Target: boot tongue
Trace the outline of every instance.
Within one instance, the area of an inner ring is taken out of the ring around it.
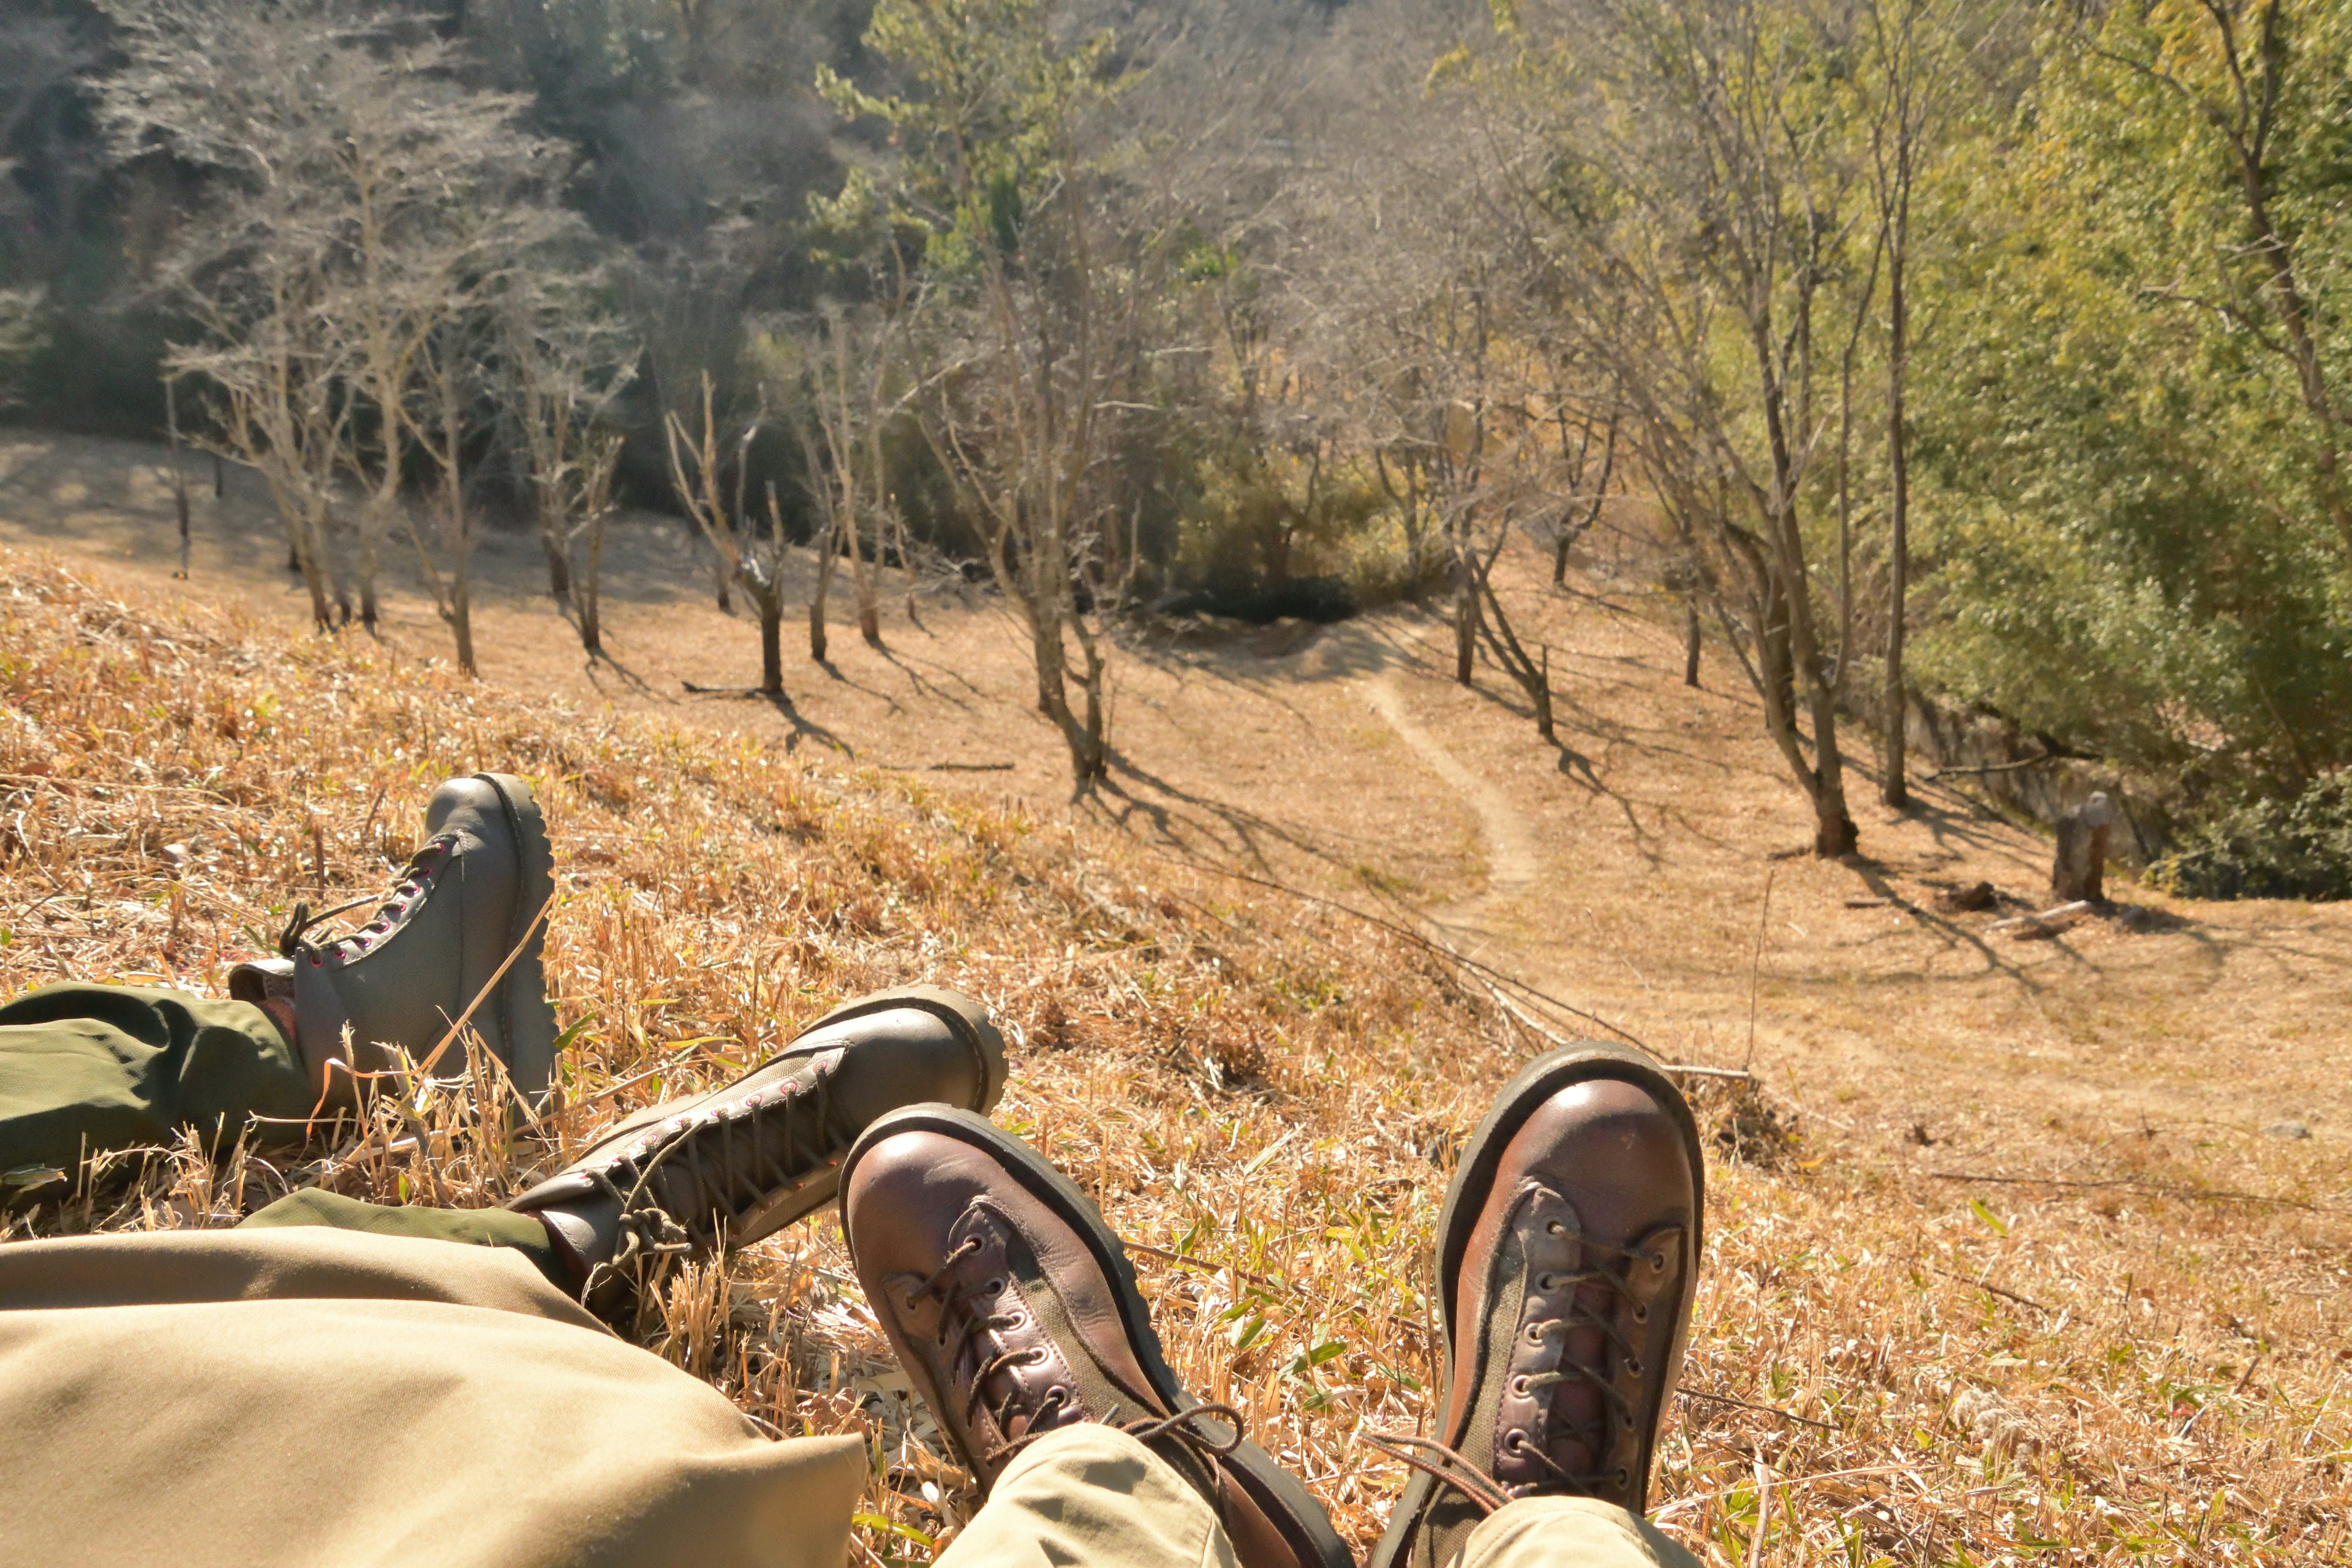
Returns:
[[[1493,1474],[1495,1480],[1518,1496],[1571,1491],[1603,1463],[1609,1438],[1610,1405],[1600,1383],[1609,1371],[1613,1342],[1601,1324],[1613,1319],[1617,1303],[1608,1270],[1609,1248],[1586,1245],[1580,1218],[1572,1204],[1548,1185],[1532,1182],[1524,1189],[1511,1216],[1522,1302],[1497,1405]]]
[[[1576,1288],[1571,1298],[1559,1366],[1568,1375],[1553,1388],[1546,1426],[1547,1453],[1569,1475],[1584,1476],[1597,1472],[1605,1456],[1595,1447],[1595,1436],[1605,1446],[1609,1408],[1594,1379],[1578,1374],[1577,1367],[1589,1368],[1597,1378],[1608,1373],[1611,1347],[1608,1336],[1590,1321],[1608,1318],[1615,1309],[1615,1292],[1604,1283],[1586,1283]]]
[[[228,973],[226,984],[231,999],[257,1005],[271,1001],[291,1002],[295,994],[295,967],[290,957],[251,959],[236,964]]]

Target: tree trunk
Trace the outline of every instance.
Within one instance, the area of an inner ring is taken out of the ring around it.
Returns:
[[[2082,900],[2104,903],[2103,869],[2108,848],[2113,810],[2108,795],[2099,791],[2079,806],[2066,812],[2058,818],[2051,887],[2055,899],[2064,903]]]
[[[583,651],[593,657],[603,654],[601,637],[601,582],[602,560],[605,541],[606,517],[601,488],[591,491],[592,509],[587,527],[587,546],[583,566],[575,584],[575,605]]]
[[[1535,683],[1530,689],[1535,710],[1537,727],[1539,737],[1549,742],[1556,740],[1551,690],[1549,680],[1549,648],[1547,645],[1541,651],[1541,658]]]
[[[761,691],[765,695],[779,698],[783,695],[781,626],[782,605],[782,582],[772,582],[765,591],[755,591],[753,595],[760,619],[762,672]]]
[[[466,504],[462,460],[465,428],[454,369],[445,359],[439,372],[443,451],[441,455],[445,491],[444,547],[451,563],[450,619],[459,668],[469,677],[478,676],[470,616],[470,556],[473,543]]]
[[[1049,619],[1052,612],[1040,609],[1033,616],[1033,650],[1036,671],[1039,710],[1067,731],[1073,722],[1067,702],[1066,660],[1058,619]]]
[[[190,576],[192,555],[192,533],[190,504],[185,477],[176,467],[176,453],[173,479],[173,497],[177,521],[180,562],[178,575],[184,580]]]
[[[461,561],[452,576],[452,598],[451,623],[459,668],[467,676],[478,676],[470,618],[469,566]]]
[[[560,605],[571,603],[573,593],[571,569],[562,541],[559,535],[542,523],[541,538],[549,573],[551,595]]]
[[[1555,586],[1562,586],[1565,583],[1565,576],[1575,535],[1563,525],[1555,546],[1552,582]]]
[[[1475,641],[1480,623],[1478,595],[1473,569],[1466,563],[1458,567],[1462,580],[1457,592],[1454,616],[1455,651],[1455,679],[1458,684],[1467,687],[1473,682]]]
[[[302,576],[311,605],[315,629],[321,631],[331,630],[332,624],[329,588],[322,565],[317,559],[316,547],[302,535],[305,530],[289,531],[289,567]]]
[[[223,458],[215,451],[212,456],[213,491],[215,501],[223,499],[225,492],[225,473]]]
[[[878,604],[870,598],[860,604],[858,618],[861,637],[870,646],[878,648],[884,647],[878,622]]]
[[[603,655],[599,596],[593,589],[583,585],[576,603],[580,636],[584,652],[592,656]]]
[[[1826,682],[1815,679],[1811,682],[1815,757],[1812,795],[1816,818],[1815,855],[1828,859],[1853,853],[1858,847],[1858,832],[1848,810],[1843,779],[1843,763],[1837,737],[1833,695]]]
[[[1108,775],[1107,716],[1103,688],[1104,660],[1097,650],[1089,645],[1083,647],[1084,670],[1080,678],[1085,701],[1084,728],[1069,731],[1075,783],[1081,788]]]
[[[830,584],[835,568],[833,531],[829,526],[820,531],[814,542],[817,553],[816,576],[809,608],[810,658],[822,665],[826,660],[827,646],[826,613]]]
[[[1885,675],[1885,752],[1882,796],[1885,805],[1899,810],[1907,807],[1906,711],[1904,672],[1908,572],[1907,507],[1907,442],[1904,426],[1907,340],[1906,280],[1908,179],[1897,194],[1889,263],[1890,302],[1888,377],[1888,441],[1890,474],[1890,618]]]
[[[478,676],[470,616],[470,553],[469,523],[465,512],[462,485],[453,458],[450,469],[447,499],[448,517],[446,546],[452,561],[450,618],[459,668],[467,677]]]
[[[1766,574],[1763,624],[1759,628],[1759,656],[1775,686],[1777,700],[1792,726],[1796,706],[1796,671],[1790,646],[1790,609],[1787,593],[1777,574]]]
[[[380,567],[379,549],[390,508],[399,505],[396,491],[389,494],[380,492],[365,503],[361,516],[359,562],[362,624],[372,632],[378,627],[380,617],[376,584]]]
[[[1699,688],[1702,648],[1702,626],[1697,596],[1693,593],[1685,596],[1685,643],[1683,681],[1687,688]]]

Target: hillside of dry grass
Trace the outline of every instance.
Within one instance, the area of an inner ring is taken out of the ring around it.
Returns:
[[[498,766],[530,776],[553,822],[562,893],[551,922],[550,963],[572,1044],[544,1128],[504,1129],[471,1090],[386,1105],[368,1135],[324,1151],[245,1150],[220,1168],[177,1150],[7,1222],[10,1238],[84,1228],[216,1226],[303,1184],[388,1201],[498,1202],[628,1109],[728,1077],[843,994],[920,976],[972,991],[1005,1021],[1015,1072],[1002,1115],[1094,1193],[1133,1242],[1173,1363],[1202,1396],[1235,1404],[1365,1542],[1402,1479],[1354,1435],[1423,1421],[1435,1393],[1425,1289],[1428,1238],[1454,1149],[1494,1087],[1544,1041],[1429,948],[1318,905],[1171,864],[1107,828],[892,771],[795,758],[766,740],[462,681],[348,637],[326,640],[32,556],[0,555],[0,984],[13,990],[63,976],[212,985],[230,955],[260,946],[295,898],[360,898],[405,854],[422,798],[447,773]],[[1706,1083],[1699,1099],[1715,1140],[1706,1269],[1685,1396],[1669,1426],[1655,1514],[1714,1563],[2352,1563],[2352,1344],[2344,1327],[2352,1227],[2326,1179],[2259,1185],[2280,1169],[2259,1162],[2226,1194],[2194,1160],[2081,1165],[2082,1184],[1955,1184],[1755,1088]],[[871,1431],[878,1464],[859,1557],[920,1562],[971,1504],[885,1353],[828,1222],[803,1226],[717,1268],[686,1271],[640,1315],[635,1335],[784,1431]],[[2129,1143],[2121,1128],[2063,1128],[2067,1148]]]

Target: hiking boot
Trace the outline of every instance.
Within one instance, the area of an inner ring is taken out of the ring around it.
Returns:
[[[1516,1499],[1543,1495],[1590,1496],[1643,1514],[1657,1434],[1676,1384],[1686,1342],[1700,1247],[1704,1171],[1696,1126],[1683,1097],[1645,1054],[1613,1045],[1585,1042],[1542,1057],[1507,1086],[1464,1150],[1439,1225],[1437,1281],[1448,1372],[1435,1440],[1393,1436],[1369,1440],[1414,1468],[1370,1568],[1445,1568],[1486,1514]]]
[[[396,1068],[399,1053],[446,1076],[460,1076],[466,1065],[461,1047],[443,1047],[461,1018],[480,1036],[526,1100],[543,1095],[551,1071],[557,1035],[542,970],[543,919],[553,891],[551,854],[540,809],[528,784],[510,774],[479,773],[446,781],[430,796],[424,814],[425,844],[410,858],[399,886],[369,922],[349,936],[322,942],[309,941],[309,930],[342,909],[314,915],[300,902],[279,941],[279,957],[240,963],[227,977],[231,997],[263,1006],[286,1028],[328,1106],[348,1108],[358,1104],[357,1074]]]
[[[583,1294],[607,1305],[661,1256],[708,1253],[756,1241],[830,1202],[838,1191],[841,1163],[860,1132],[877,1118],[902,1106],[937,1100],[984,1112],[1000,1099],[1008,1073],[1002,1038],[979,1003],[950,989],[919,986],[876,993],[836,1007],[760,1066],[715,1091],[641,1110],[603,1134],[563,1170],[509,1201],[507,1207],[540,1215],[577,1268]]]
[[[1263,1449],[1241,1437],[1237,1413],[1190,1398],[1166,1363],[1121,1244],[1092,1204],[1030,1147],[976,1116],[939,1106],[919,1106],[887,1117],[866,1131],[844,1164],[843,1226],[861,1284],[902,1365],[960,1460],[986,1490],[1027,1442],[1050,1431],[1087,1421],[1113,1424],[1144,1440],[1216,1507],[1244,1568],[1352,1568],[1352,1556],[1319,1504]]]

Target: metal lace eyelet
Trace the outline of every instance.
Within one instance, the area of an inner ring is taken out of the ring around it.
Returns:
[[[1046,1364],[1051,1360],[1049,1352],[1045,1346],[1039,1346],[1026,1352],[1027,1364],[1035,1365]]]
[[[1530,1323],[1528,1328],[1526,1337],[1530,1345],[1539,1345],[1543,1343],[1545,1337],[1542,1331],[1542,1325],[1538,1323]]]
[[[1633,1418],[1630,1413],[1622,1413],[1621,1416],[1621,1423],[1623,1427],[1630,1431],[1633,1429],[1635,1426]]]
[[[1643,1375],[1643,1366],[1639,1357],[1627,1357],[1625,1363],[1626,1370],[1633,1375],[1638,1376]]]
[[[1649,1310],[1646,1304],[1638,1303],[1633,1307],[1632,1314],[1633,1321],[1637,1323],[1646,1323],[1649,1317]]]
[[[988,1281],[984,1289],[986,1293],[992,1295],[1002,1294],[1006,1287],[1006,1280],[1000,1278]]]
[[[1529,1394],[1528,1380],[1527,1374],[1516,1374],[1510,1381],[1510,1388],[1514,1394],[1525,1398]]]
[[[1565,1234],[1565,1227],[1562,1222],[1555,1219],[1547,1223],[1547,1232],[1551,1235],[1558,1236]]]
[[[1621,1487],[1630,1486],[1631,1478],[1630,1468],[1622,1465],[1615,1470],[1615,1478],[1617,1484]]]
[[[1526,1451],[1528,1445],[1526,1435],[1521,1429],[1512,1428],[1506,1433],[1503,1442],[1503,1447],[1506,1451],[1515,1453]]]
[[[1654,1272],[1664,1273],[1668,1266],[1667,1255],[1662,1250],[1650,1254],[1650,1262]]]

